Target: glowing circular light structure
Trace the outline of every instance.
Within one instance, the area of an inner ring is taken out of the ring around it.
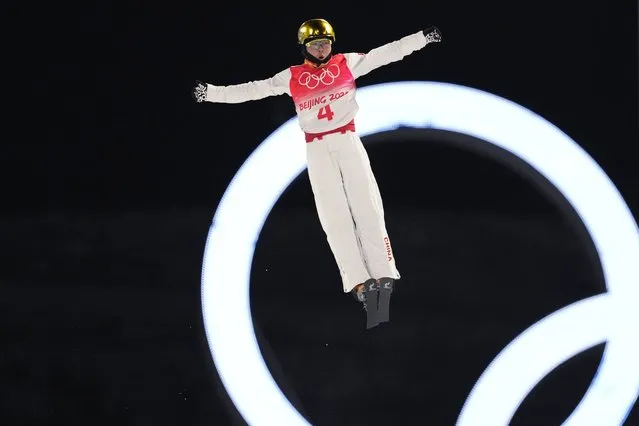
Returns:
[[[639,393],[639,263],[639,235],[636,224],[627,206],[612,182],[596,163],[569,137],[539,116],[512,102],[485,92],[458,85],[429,82],[399,82],[359,88],[358,95],[360,110],[357,121],[359,134],[364,136],[405,126],[434,128],[473,136],[505,149],[533,167],[562,193],[578,214],[590,235],[600,258],[607,289],[605,293],[570,305],[533,324],[503,349],[479,378],[464,404],[457,422],[457,426],[507,425],[527,395],[553,369],[582,351],[604,342],[606,346],[601,364],[583,399],[564,424],[578,426],[622,425]],[[249,297],[250,273],[255,245],[266,218],[282,193],[306,168],[305,145],[295,117],[291,118],[261,143],[240,168],[222,198],[210,229],[204,255],[202,277],[202,305],[205,329],[213,360],[228,394],[242,416],[251,425],[308,425],[274,382],[262,357],[252,325]]]

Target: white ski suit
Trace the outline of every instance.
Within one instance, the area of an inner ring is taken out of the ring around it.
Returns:
[[[378,279],[383,277],[400,278],[385,223],[382,199],[364,147],[356,132],[355,119],[358,109],[355,80],[375,69],[396,61],[426,46],[427,40],[422,30],[364,53],[334,54],[328,62],[318,67],[309,63],[292,66],[267,79],[234,85],[218,86],[207,84],[206,101],[221,103],[239,103],[287,93],[294,102],[300,126],[306,137],[308,171],[319,219],[341,274],[344,292],[349,292],[357,285],[371,278]]]

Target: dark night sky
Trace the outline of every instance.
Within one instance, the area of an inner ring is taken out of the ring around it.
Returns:
[[[294,37],[300,23],[311,16],[323,16],[333,22],[337,35],[336,51],[364,51],[436,23],[442,30],[446,40],[359,79],[359,86],[398,80],[432,80],[461,84],[485,90],[522,104],[560,127],[593,155],[632,202],[637,186],[637,55],[636,6],[628,2],[536,2],[525,5],[502,1],[468,2],[397,3],[382,8],[367,4],[322,8],[312,3],[289,6],[258,5],[254,10],[241,3],[197,2],[188,3],[135,1],[123,3],[98,2],[93,8],[48,5],[35,16],[9,9],[49,34],[36,42],[45,62],[18,49],[21,56],[40,65],[29,70],[30,86],[43,101],[28,107],[40,113],[38,121],[26,122],[18,136],[6,140],[1,164],[9,176],[21,176],[21,186],[10,186],[6,194],[9,209],[76,208],[84,209],[156,206],[215,205],[237,168],[262,139],[295,113],[287,95],[238,105],[195,105],[188,92],[196,79],[218,84],[230,84],[265,78],[301,60]]]

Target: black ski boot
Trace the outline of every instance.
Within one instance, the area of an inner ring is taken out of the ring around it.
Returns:
[[[362,284],[357,286],[351,290],[351,293],[355,299],[363,304],[367,317],[367,329],[377,326],[379,324],[378,315],[378,304],[379,288],[377,280],[373,279],[369,279]]]
[[[378,280],[379,291],[378,308],[378,318],[380,323],[385,322],[389,322],[390,305],[390,301],[393,290],[394,284],[394,278],[384,277]]]

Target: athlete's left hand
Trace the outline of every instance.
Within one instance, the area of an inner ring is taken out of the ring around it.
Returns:
[[[427,43],[426,44],[434,43],[438,43],[442,41],[443,36],[440,30],[435,26],[431,26],[424,30],[423,31],[424,35],[426,38]]]

